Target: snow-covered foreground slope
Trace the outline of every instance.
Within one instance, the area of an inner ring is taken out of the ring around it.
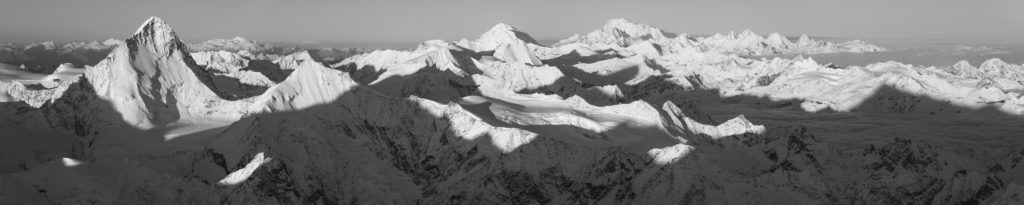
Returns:
[[[946,68],[920,67],[892,61],[853,67],[822,65],[809,58],[750,59],[739,55],[786,52],[814,53],[880,51],[862,42],[835,44],[802,38],[794,43],[776,33],[765,38],[751,32],[703,37],[670,34],[654,27],[616,19],[590,34],[576,36],[549,47],[510,25],[498,24],[475,40],[427,41],[411,50],[382,50],[356,55],[328,66],[309,51],[270,58],[253,55],[246,46],[259,44],[242,39],[205,42],[214,50],[190,53],[171,28],[159,18],[151,18],[130,38],[116,46],[104,61],[81,70],[65,66],[52,75],[31,74],[6,65],[0,72],[0,178],[0,204],[70,203],[301,204],[897,204],[1019,203],[1024,190],[1019,166],[1024,140],[1005,136],[1022,117],[1022,67],[994,59],[975,67],[966,63]],[[942,133],[940,126],[989,131]],[[975,138],[985,143],[962,143]]]

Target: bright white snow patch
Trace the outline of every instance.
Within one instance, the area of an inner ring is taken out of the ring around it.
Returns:
[[[84,164],[84,162],[77,160],[69,158],[62,158],[62,161],[65,167],[73,167]]]
[[[264,153],[261,152],[256,155],[246,166],[226,176],[225,178],[218,182],[218,184],[223,185],[235,185],[240,183],[248,179],[255,170],[262,165],[270,161],[272,158],[264,158]]]
[[[679,144],[671,146],[662,148],[655,148],[648,151],[648,155],[654,158],[654,163],[661,165],[664,165],[672,163],[687,155],[695,149],[695,147],[685,144]]]

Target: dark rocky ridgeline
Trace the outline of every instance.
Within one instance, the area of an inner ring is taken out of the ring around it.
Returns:
[[[269,113],[244,119],[221,134],[222,145],[211,146],[211,156],[224,155],[226,170],[241,168],[255,152],[265,152],[276,159],[256,172],[251,181],[239,186],[241,190],[251,190],[259,199],[285,203],[370,202],[404,202],[471,204],[486,203],[538,203],[551,204],[608,202],[634,204],[663,203],[736,203],[759,204],[797,203],[967,203],[985,201],[995,191],[1005,187],[999,177],[990,171],[965,170],[965,165],[955,163],[955,157],[915,141],[901,140],[867,149],[860,153],[840,153],[823,144],[804,128],[797,126],[769,127],[766,133],[729,136],[710,143],[694,145],[694,151],[667,165],[653,163],[649,155],[618,148],[594,148],[576,145],[552,139],[559,136],[540,136],[508,153],[495,148],[489,135],[469,141],[453,130],[465,123],[434,115],[419,104],[423,99],[394,98],[374,94],[370,89],[358,88],[325,105],[289,113]],[[920,184],[916,179],[931,180]],[[381,193],[400,195],[388,197]]]

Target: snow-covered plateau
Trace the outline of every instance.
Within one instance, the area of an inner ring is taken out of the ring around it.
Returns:
[[[831,42],[802,35],[795,40],[777,33],[762,36],[750,30],[703,36],[673,33],[623,19],[611,19],[597,30],[545,45],[511,25],[499,23],[475,39],[425,41],[414,48],[378,50],[280,47],[239,37],[185,44],[165,20],[152,16],[125,40],[62,44],[0,45],[0,108],[0,204],[810,204],[1024,204],[1024,65],[995,58],[973,63],[965,60],[945,66],[921,66],[892,60],[844,66],[815,60],[821,54],[865,55],[892,51],[864,41]]]

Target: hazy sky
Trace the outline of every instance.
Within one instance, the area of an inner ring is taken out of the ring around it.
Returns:
[[[416,42],[432,39],[456,40],[462,38],[475,38],[499,21],[512,25],[540,39],[563,39],[574,33],[585,33],[599,28],[606,20],[619,17],[659,27],[675,33],[708,34],[748,28],[763,34],[777,32],[793,36],[805,33],[813,36],[870,38],[874,37],[979,40],[1024,43],[1024,0],[779,0],[651,1],[617,0],[584,1],[574,0],[503,0],[499,1],[441,0],[353,0],[346,1],[201,0],[66,0],[1,0],[0,5],[0,42],[94,40],[128,37],[148,16],[160,16],[172,26],[183,39],[192,41],[240,36],[259,41],[292,42],[314,41],[343,43]]]

